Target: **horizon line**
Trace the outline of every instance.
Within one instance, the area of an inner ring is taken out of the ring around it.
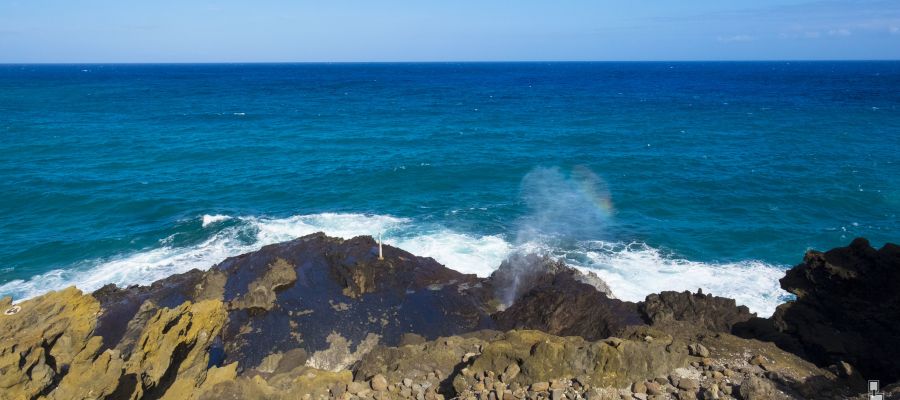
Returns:
[[[899,62],[900,58],[870,59],[824,59],[722,59],[654,60],[448,60],[444,61],[438,60],[355,61],[105,61],[27,62],[0,62],[4,66],[31,65],[216,65],[229,64],[233,65],[244,64],[393,64],[471,64],[534,63],[669,63],[746,63],[763,62],[767,63],[816,62]]]

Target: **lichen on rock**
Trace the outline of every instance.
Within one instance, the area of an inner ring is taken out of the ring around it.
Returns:
[[[236,299],[231,301],[230,306],[236,309],[244,309],[268,311],[272,309],[276,302],[276,292],[296,282],[297,276],[293,265],[281,258],[277,258],[266,270],[262,276],[248,285],[246,293]],[[219,284],[217,280],[213,280],[207,285],[215,285]]]

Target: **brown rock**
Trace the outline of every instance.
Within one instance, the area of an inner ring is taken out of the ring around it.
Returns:
[[[299,348],[290,350],[284,353],[279,362],[275,373],[286,373],[296,368],[304,366],[308,358],[306,351]]]
[[[583,384],[602,387],[621,387],[650,376],[657,376],[687,365],[687,353],[668,353],[662,350],[666,346],[665,341],[621,340],[617,348],[606,341],[590,342],[578,337],[559,337],[536,331],[511,331],[485,345],[483,351],[468,368],[476,372],[493,370],[509,365],[511,360],[516,360],[521,370],[514,380],[520,383],[549,382],[575,377],[584,378]],[[459,393],[465,386],[465,382],[454,380],[453,385]]]
[[[512,380],[516,378],[521,370],[517,363],[510,363],[506,368],[503,374],[501,374],[500,379],[502,382],[507,383],[511,382]]]
[[[639,382],[635,382],[632,386],[632,392],[637,393],[646,393],[648,392],[648,388],[645,382],[641,381],[637,381]]]
[[[367,389],[368,389],[368,385],[362,382],[358,382],[354,381],[354,382],[349,383],[347,387],[347,391],[351,394],[358,394],[362,392]]]
[[[743,381],[739,390],[741,397],[745,400],[768,400],[785,398],[781,395],[780,395],[772,384],[773,383],[755,376],[751,376]]]
[[[388,384],[386,379],[382,374],[378,374],[373,376],[370,382],[372,390],[379,392],[387,391]]]
[[[689,344],[688,348],[689,352],[692,356],[701,357],[705,358],[710,356],[709,350],[706,347],[699,343]]]
[[[761,355],[755,355],[749,360],[749,364],[753,365],[760,366],[766,363],[766,362],[765,358]]]
[[[426,339],[422,336],[418,334],[414,333],[405,333],[401,335],[398,346],[413,345],[419,345],[425,343]]]
[[[680,378],[677,385],[678,388],[683,390],[690,391],[696,391],[699,387],[699,383],[696,379],[690,378]]]
[[[651,395],[661,395],[665,393],[665,392],[660,386],[660,384],[654,381],[649,382],[645,383],[646,393],[650,394]]]
[[[135,387],[135,396],[155,397],[165,394],[166,398],[179,399],[190,399],[194,388],[201,383],[208,365],[209,349],[225,322],[226,312],[224,305],[218,301],[209,300],[194,304],[187,302],[174,309],[162,308],[149,322],[125,366],[125,375],[133,375],[137,381]],[[169,382],[169,376],[173,376],[174,381]]]

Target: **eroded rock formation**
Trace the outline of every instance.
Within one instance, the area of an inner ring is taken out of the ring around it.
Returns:
[[[452,271],[433,261],[387,246],[384,260],[378,260],[376,243],[368,236],[345,240],[314,234],[226,260],[207,271],[189,271],[151,284],[120,289],[110,285],[87,295],[71,287],[13,305],[10,298],[0,300],[0,309],[11,312],[0,316],[0,399],[280,399],[313,398],[372,399],[396,398],[705,399],[849,398],[859,393],[865,378],[888,380],[897,372],[897,319],[900,259],[895,245],[875,251],[864,240],[826,253],[810,252],[802,264],[789,271],[782,283],[798,300],[781,306],[772,319],[758,318],[732,300],[699,293],[663,292],[638,303],[615,300],[601,280],[545,257],[514,256],[486,280]],[[889,399],[900,392],[895,385],[885,389]]]
[[[535,329],[557,335],[582,337],[589,340],[595,340],[615,335],[628,326],[643,323],[634,304],[611,298],[609,288],[595,276],[589,276],[560,262],[545,257],[517,255],[506,261],[493,273],[488,282],[497,294],[498,298],[506,302],[508,307],[494,315],[498,329]]]
[[[822,365],[848,363],[861,371],[864,376],[891,382],[900,379],[900,246],[888,244],[876,251],[865,239],[856,239],[848,247],[838,248],[825,252],[809,251],[801,264],[788,271],[780,283],[784,289],[796,295],[796,300],[779,306],[772,320],[777,330],[795,339],[808,358]]]

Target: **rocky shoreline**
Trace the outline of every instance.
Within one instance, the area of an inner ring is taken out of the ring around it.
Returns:
[[[317,233],[225,260],[206,271],[193,270],[143,286],[120,288],[110,285],[87,295],[72,287],[15,304],[10,297],[0,300],[0,358],[0,399],[451,399],[865,399],[866,379],[880,379],[886,398],[900,398],[900,369],[900,246],[889,244],[876,251],[864,238],[828,252],[811,251],[781,281],[782,287],[795,295],[797,300],[782,304],[771,318],[760,318],[730,299],[699,293],[662,292],[637,303],[618,300],[600,279],[547,258],[531,255],[512,256],[488,279],[457,273],[434,261],[385,245],[383,259],[378,259],[378,245],[370,236],[344,240]]]

